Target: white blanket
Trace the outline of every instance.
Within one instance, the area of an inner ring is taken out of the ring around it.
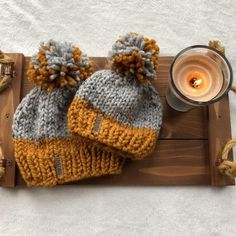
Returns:
[[[143,187],[93,187],[67,186],[50,189],[0,189],[0,235],[108,235],[224,235],[235,235],[236,229],[236,193],[235,188],[217,189],[206,187],[157,187],[153,188]],[[162,55],[173,55],[183,48],[195,44],[207,44],[209,39],[220,39],[226,47],[226,53],[234,68],[234,74],[236,74],[236,0],[217,0],[213,1],[189,0],[148,0],[116,0],[112,1],[106,0],[67,0],[63,1],[47,0],[24,0],[18,1],[0,0],[0,48],[5,52],[20,52],[30,56],[36,51],[40,41],[52,38],[59,40],[67,40],[79,45],[89,56],[105,56],[116,38],[120,35],[129,31],[141,32],[143,34],[157,39],[160,46]],[[236,95],[231,97],[231,108],[233,133],[236,137]]]

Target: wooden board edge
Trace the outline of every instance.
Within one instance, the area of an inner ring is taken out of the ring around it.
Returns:
[[[212,186],[222,186],[235,185],[235,181],[228,176],[224,176],[220,174],[217,168],[220,162],[223,149],[226,143],[232,138],[231,131],[230,111],[229,102],[229,98],[227,94],[224,98],[217,102],[208,106],[209,121],[208,125],[209,143],[209,155],[210,161],[211,183]],[[233,161],[233,152],[229,152],[229,159]]]
[[[8,88],[1,92],[0,97],[4,97],[4,99],[0,99],[1,104],[1,108],[0,113],[1,113],[0,128],[1,131],[0,136],[0,140],[2,144],[3,155],[6,160],[5,174],[0,182],[0,186],[5,187],[15,187],[16,181],[16,165],[14,157],[14,152],[12,138],[12,125],[14,113],[20,101],[21,93],[21,89],[23,77],[24,63],[24,55],[20,53],[10,53],[6,55],[11,57],[15,62],[14,67],[15,75],[11,83]]]

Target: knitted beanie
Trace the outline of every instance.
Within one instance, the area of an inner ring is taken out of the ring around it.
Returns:
[[[96,72],[92,75],[80,86],[70,107],[68,113],[68,124],[71,132],[87,138],[94,141],[97,145],[110,150],[125,157],[129,157],[133,159],[141,159],[150,154],[153,150],[158,136],[162,121],[162,108],[159,96],[157,92],[151,84],[150,81],[155,79],[158,64],[159,52],[159,48],[154,40],[147,38],[135,33],[129,33],[124,36],[119,38],[114,44],[109,58],[111,70],[101,70]]]
[[[88,76],[92,74],[92,67],[88,57],[81,52],[79,48],[75,47],[69,43],[61,43],[51,40],[46,43],[42,43],[37,54],[33,56],[28,69],[28,76],[29,80],[33,81],[36,85],[22,101],[15,112],[13,126],[13,134],[15,153],[15,158],[22,176],[28,186],[50,186],[67,182],[79,180],[85,178],[110,174],[117,174],[121,172],[123,163],[123,158],[119,158],[110,152],[104,151],[86,140],[79,137],[72,136],[69,132],[67,126],[67,111],[78,87]]]

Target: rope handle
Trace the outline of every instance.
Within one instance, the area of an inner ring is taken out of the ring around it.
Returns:
[[[219,172],[223,175],[226,175],[233,179],[236,178],[236,164],[234,161],[228,160],[228,156],[229,152],[236,144],[236,138],[233,138],[227,142],[223,150],[221,158],[221,162],[218,167]],[[209,46],[214,48],[221,52],[221,53],[225,54],[225,47],[219,42],[221,41],[214,40],[210,40],[208,44]],[[231,89],[235,94],[236,92],[236,86],[234,85],[232,85]]]
[[[234,139],[229,140],[226,144],[224,148],[222,153],[221,162],[219,166],[218,165],[218,170],[219,170],[221,174],[226,175],[232,178],[233,180],[236,176],[236,163],[232,161],[228,160],[228,156],[229,152],[236,144],[236,138],[232,138]]]

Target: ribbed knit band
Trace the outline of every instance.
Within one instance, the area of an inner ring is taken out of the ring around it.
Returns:
[[[67,126],[67,112],[77,89],[85,79],[92,74],[93,70],[91,61],[79,48],[70,43],[64,42],[57,42],[53,40],[41,44],[38,51],[32,58],[30,62],[27,74],[29,80],[34,82],[37,86],[31,90],[27,96],[23,98],[14,115],[13,128],[13,134],[15,153],[15,158],[20,170],[22,176],[28,186],[50,186],[97,176],[120,173],[124,162],[123,158],[116,156],[111,152],[102,150],[87,140],[71,136]]]
[[[124,162],[123,158],[116,156],[110,152],[103,151],[86,140],[83,140],[79,137],[70,137],[66,138],[52,138],[43,140],[39,142],[21,139],[14,139],[15,154],[15,158],[23,178],[28,186],[51,186],[68,182],[81,180],[86,178],[112,174],[117,174],[121,173]]]
[[[87,101],[79,99],[75,97],[69,109],[68,114],[68,127],[72,133],[77,134],[95,141],[95,143],[102,144],[106,145],[112,151],[126,157],[130,157],[133,159],[142,159],[150,154],[154,149],[158,133],[154,130],[149,128],[137,128],[119,123],[118,121],[106,115],[97,109],[93,108]]]

